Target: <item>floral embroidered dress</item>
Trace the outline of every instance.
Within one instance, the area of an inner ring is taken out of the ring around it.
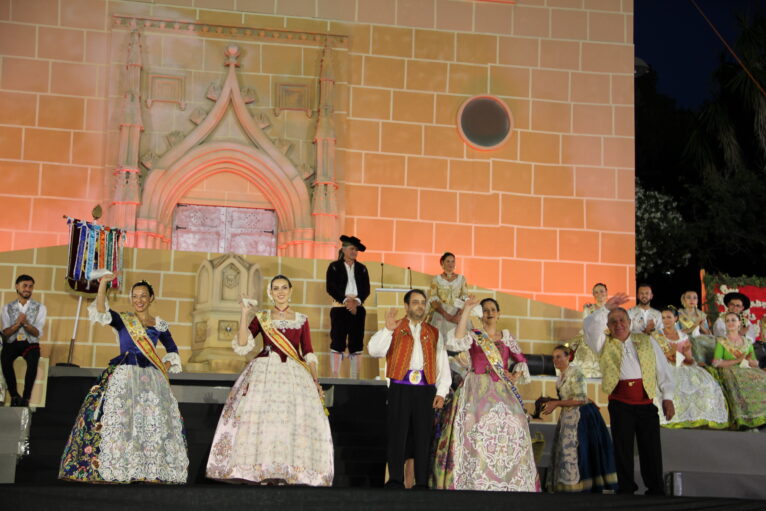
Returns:
[[[455,314],[459,309],[455,304],[455,300],[465,298],[467,294],[467,286],[465,276],[458,274],[454,280],[450,281],[446,279],[441,275],[436,275],[433,279],[429,291],[429,304],[433,304],[436,300],[440,301],[443,309],[450,314]],[[449,322],[437,311],[432,309],[429,317],[428,322],[439,330],[440,338],[447,339],[448,332],[456,327],[456,323]]]
[[[766,372],[758,368],[742,367],[736,365],[718,369],[718,373],[729,408],[729,419],[732,427],[747,428],[755,428],[766,424]],[[753,344],[744,340],[744,344],[736,345],[725,337],[718,337],[714,355],[714,359],[723,360],[735,360],[743,351],[747,356],[755,354]]]
[[[691,353],[691,343],[689,337],[683,331],[678,331],[679,340],[671,340],[657,331],[657,334],[672,352],[676,362],[670,362],[671,374],[675,382],[675,392],[673,400],[675,411],[673,418],[669,421],[665,418],[659,396],[655,401],[659,414],[661,426],[669,428],[690,428],[703,427],[715,429],[723,429],[729,426],[728,413],[725,397],[719,384],[711,374],[696,363],[689,365],[683,364],[684,353]]]
[[[597,406],[590,402],[580,406],[562,407],[555,432],[547,483],[548,490],[552,492],[594,492],[615,491],[617,487],[617,479],[612,440]],[[557,389],[560,400],[588,401],[586,390],[586,380],[580,368],[571,364],[557,379]]]
[[[88,309],[91,321],[113,327],[118,333],[120,355],[111,360],[96,385],[91,388],[79,412],[62,456],[58,478],[65,480],[96,483],[122,483],[141,482],[181,484],[186,482],[189,462],[181,415],[166,375],[144,353],[134,341],[125,323],[133,317],[112,311],[97,313],[94,301]],[[176,373],[181,371],[180,357],[166,322],[157,316],[155,326],[144,328],[135,320],[139,328],[154,346],[159,342],[165,347],[167,353],[160,363],[170,362],[169,372]]]
[[[251,334],[246,346],[239,346],[236,338],[231,342],[235,352],[242,355],[249,353],[255,346],[254,337],[261,333],[264,341],[264,349],[249,363],[232,388],[225,405],[216,430],[207,467],[207,477],[228,482],[299,484],[315,486],[331,486],[334,473],[333,446],[329,422],[311,374],[299,363],[282,353],[262,327],[256,315],[249,327]],[[271,323],[290,342],[305,361],[310,363],[316,361],[311,344],[309,324],[306,315],[296,313],[295,320],[276,320]]]
[[[571,364],[580,367],[585,377],[592,378],[601,378],[601,371],[598,356],[594,353],[584,340],[584,335],[581,329],[577,336],[569,342],[569,346],[574,352],[574,356]],[[600,308],[597,304],[585,304],[583,310],[583,320],[591,314]]]
[[[437,442],[431,486],[443,489],[457,489],[536,492],[540,489],[526,413],[513,389],[494,373],[483,350],[476,344],[470,334],[462,339],[454,339],[454,330],[447,340],[447,349],[451,351],[468,351],[471,359],[471,367],[462,384],[455,392],[448,418]],[[502,330],[502,339],[494,343],[501,356],[504,367],[508,367],[511,359],[517,362],[512,371],[519,373],[518,383],[526,383],[530,379],[526,361],[518,345],[507,330]]]

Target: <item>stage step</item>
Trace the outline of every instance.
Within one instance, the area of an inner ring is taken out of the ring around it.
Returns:
[[[0,407],[0,483],[14,483],[17,464],[20,458],[28,452],[28,441],[30,429],[31,415],[30,409],[25,407]]]

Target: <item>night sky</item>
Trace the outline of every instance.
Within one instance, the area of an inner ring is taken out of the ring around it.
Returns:
[[[707,99],[711,98],[711,77],[718,64],[722,51],[727,53],[723,44],[689,0],[635,0],[634,36],[636,56],[642,59],[658,73],[658,91],[674,98],[682,108],[696,109]],[[756,12],[766,12],[766,0],[696,0],[698,5],[732,47],[740,31],[737,16],[751,16]]]

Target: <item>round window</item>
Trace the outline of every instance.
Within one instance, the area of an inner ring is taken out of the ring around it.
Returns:
[[[464,102],[458,110],[457,119],[458,131],[466,143],[478,150],[490,150],[497,149],[509,139],[513,130],[513,117],[507,105],[501,100],[493,96],[475,96]]]

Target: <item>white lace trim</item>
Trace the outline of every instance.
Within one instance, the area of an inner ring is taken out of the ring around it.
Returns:
[[[248,341],[244,346],[239,344],[237,335],[232,340],[232,347],[235,353],[243,356],[247,354],[254,349],[255,345],[255,340],[250,331],[248,334]]]
[[[162,362],[164,363],[169,362],[171,366],[167,369],[169,373],[178,373],[182,372],[182,366],[180,357],[178,353],[174,352],[169,352],[163,357]]]
[[[301,313],[297,312],[295,314],[295,319],[291,320],[277,319],[272,319],[272,324],[278,329],[301,329],[307,320],[307,316]]]
[[[315,354],[312,352],[313,353],[308,353],[304,355],[304,360],[309,364],[319,365],[318,364],[318,360]]]
[[[157,331],[162,332],[168,331],[169,327],[169,326],[168,322],[158,316],[156,317],[155,318],[155,325],[154,327]]]
[[[473,339],[467,331],[465,336],[461,338],[457,338],[455,335],[456,328],[452,328],[447,335],[446,346],[447,350],[457,352],[467,351],[471,346],[473,342]]]
[[[111,315],[109,311],[109,303],[107,298],[105,304],[106,311],[102,313],[98,312],[97,305],[95,300],[90,303],[87,308],[89,321],[100,324],[104,326],[109,326],[111,322]]]

